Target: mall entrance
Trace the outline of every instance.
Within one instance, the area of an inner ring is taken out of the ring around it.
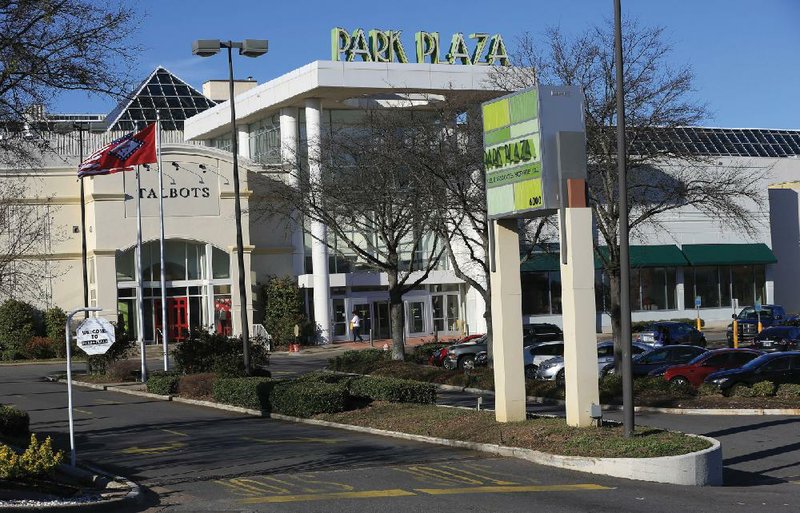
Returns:
[[[181,342],[187,339],[193,330],[201,329],[227,335],[232,335],[230,259],[228,254],[210,245],[191,241],[169,240],[165,242],[166,324],[162,318],[160,278],[160,247],[158,241],[151,241],[142,245],[143,299],[144,340],[148,342],[160,342],[165,329],[169,341]],[[137,337],[137,294],[135,270],[135,247],[117,254],[118,324],[132,337]]]

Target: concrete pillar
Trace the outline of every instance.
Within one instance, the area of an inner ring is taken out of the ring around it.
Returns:
[[[526,410],[524,368],[522,349],[523,332],[522,327],[519,240],[516,219],[496,221],[494,233],[494,250],[495,270],[491,275],[491,292],[493,335],[493,352],[495,387],[495,399],[496,421],[501,422],[523,421],[526,417]]]
[[[298,186],[298,164],[299,152],[298,111],[296,107],[281,108],[280,117],[281,159],[285,170],[289,175],[289,185],[294,187]],[[302,220],[297,213],[295,218],[292,222],[291,230],[292,262],[293,276],[299,276],[305,273],[304,256],[304,241],[302,225]]]
[[[314,313],[315,321],[321,331],[319,343],[327,343],[330,339],[330,296],[328,254],[327,245],[322,241],[326,240],[327,228],[323,223],[312,221],[310,228],[312,239],[313,291],[314,295]],[[321,175],[320,157],[321,151],[321,103],[319,99],[306,99],[305,104],[306,134],[307,138],[309,175],[310,180],[315,181],[320,179]]]
[[[581,427],[590,426],[592,422],[590,414],[592,404],[599,404],[597,346],[595,330],[595,319],[596,311],[594,285],[594,269],[592,239],[591,235],[592,215],[590,208],[566,208],[565,225],[567,264],[561,264],[562,291],[562,316],[563,322],[566,395],[566,417],[568,425]]]
[[[684,310],[685,308],[684,294],[686,289],[684,267],[679,267],[676,272],[676,289],[675,293],[676,303],[676,310]]]
[[[250,139],[249,137],[250,129],[249,125],[245,124],[237,124],[238,153],[240,157],[250,158]]]

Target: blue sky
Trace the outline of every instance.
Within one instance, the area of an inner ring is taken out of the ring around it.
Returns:
[[[256,59],[234,56],[237,79],[252,76],[260,83],[312,61],[330,58],[330,28],[401,29],[407,53],[413,53],[414,31],[439,31],[444,44],[453,32],[480,32],[501,33],[513,53],[514,39],[527,30],[537,36],[548,26],[560,26],[566,33],[580,33],[593,24],[613,16],[613,0],[489,0],[376,2],[359,0],[331,1],[304,1],[238,0],[234,2],[199,0],[140,0],[136,4],[142,13],[141,29],[131,33],[131,39],[145,49],[134,59],[141,79],[160,64],[199,89],[206,79],[227,77],[227,61],[221,54],[208,59],[191,56],[191,41],[202,38],[236,39],[269,38],[270,53]],[[797,54],[800,44],[800,1],[794,0],[622,0],[623,17],[636,17],[642,24],[663,26],[674,50],[671,59],[676,64],[689,64],[695,72],[697,97],[708,104],[711,114],[705,126],[800,129],[800,64]],[[53,107],[56,112],[110,112],[115,101],[79,93],[60,97]]]

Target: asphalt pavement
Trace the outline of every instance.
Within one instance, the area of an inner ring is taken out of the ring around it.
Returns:
[[[696,488],[638,482],[555,469],[508,458],[490,457],[481,453],[333,429],[253,417],[207,408],[75,387],[76,440],[79,460],[88,461],[142,483],[148,491],[148,501],[139,511],[275,511],[344,512],[355,511],[398,512],[436,511],[449,512],[482,511],[527,512],[534,510],[561,512],[606,511],[622,512],[727,511],[797,511],[800,507],[800,463],[797,431],[798,417],[693,417],[638,415],[639,422],[705,433],[724,441],[727,487]],[[14,404],[29,411],[34,432],[53,435],[61,448],[67,447],[66,386],[41,380],[44,375],[64,365],[0,366],[0,402]],[[327,355],[274,355],[271,365],[276,376],[300,373],[325,363]],[[475,403],[475,396],[442,394],[443,402]],[[558,413],[559,407],[531,406],[533,412]]]

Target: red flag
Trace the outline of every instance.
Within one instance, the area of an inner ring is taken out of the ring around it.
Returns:
[[[155,132],[156,124],[154,123],[136,133],[132,133],[115,140],[99,150],[95,152],[78,166],[78,177],[109,174],[132,169],[132,166],[157,162],[156,151]]]

